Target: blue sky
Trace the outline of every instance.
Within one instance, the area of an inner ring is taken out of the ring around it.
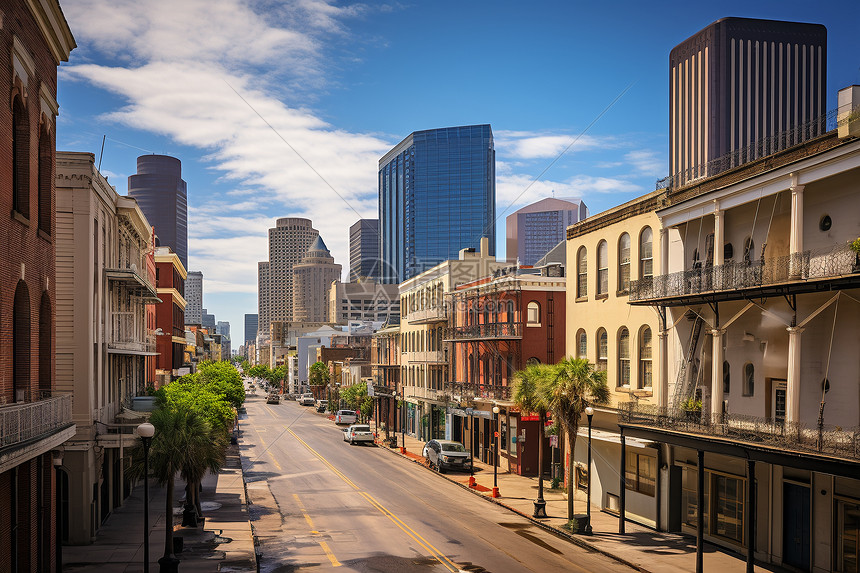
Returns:
[[[835,107],[837,89],[860,82],[860,50],[857,43],[858,2],[614,2],[403,2],[356,4],[307,0],[66,0],[61,4],[79,46],[60,70],[57,149],[100,153],[103,134],[107,136],[101,168],[120,193],[126,193],[127,177],[135,172],[137,155],[152,152],[180,157],[189,195],[189,268],[204,272],[204,307],[232,324],[234,340],[241,340],[243,313],[256,312],[256,262],[267,258],[266,231],[279,216],[311,217],[337,260],[348,273],[348,226],[360,217],[376,217],[376,161],[412,130],[490,122],[494,131],[497,154],[497,254],[504,252],[504,216],[523,205],[547,196],[583,198],[593,214],[653,190],[655,180],[667,174],[668,54],[673,46],[720,17],[737,16],[822,23],[828,28],[828,109]],[[536,177],[567,148],[562,157],[533,184]]]

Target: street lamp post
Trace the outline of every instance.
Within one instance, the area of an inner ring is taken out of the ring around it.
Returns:
[[[498,406],[493,406],[492,410],[493,414],[494,424],[494,483],[491,496],[495,498],[500,497],[497,481],[499,449],[499,435],[498,427],[499,429],[498,416],[500,410]]]
[[[406,412],[405,393],[405,389],[401,386],[401,453],[405,454],[406,452],[405,434],[406,420]]]
[[[57,490],[55,498],[56,508],[56,545],[55,549],[56,561],[58,570],[62,570],[62,547],[61,524],[65,521],[65,517],[62,512],[61,495],[60,489],[63,458],[63,449],[53,451],[52,461],[55,471],[55,481]]]
[[[592,420],[594,412],[593,407],[589,406],[584,409],[588,420],[588,430],[587,477],[587,514],[585,531],[585,535],[593,535],[592,527],[590,522],[591,508],[591,478],[592,436]]]
[[[144,573],[149,573],[149,484],[148,479],[149,475],[148,453],[151,442],[155,432],[155,428],[150,422],[144,422],[138,426],[137,431],[142,441],[144,453],[144,557]]]

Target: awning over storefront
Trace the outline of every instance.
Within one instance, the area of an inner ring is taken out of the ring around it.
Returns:
[[[619,432],[592,428],[592,440],[621,444],[621,437]],[[625,442],[628,447],[646,448],[652,446],[655,442],[651,440],[640,439],[633,437],[629,437],[625,434]],[[587,439],[588,435],[588,428],[579,427],[577,437]]]

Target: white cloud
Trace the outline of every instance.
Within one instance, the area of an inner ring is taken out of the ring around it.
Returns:
[[[626,161],[636,170],[638,174],[656,177],[663,177],[668,170],[667,163],[664,158],[658,156],[656,152],[649,150],[636,150],[625,154]]]
[[[586,134],[582,135],[559,134],[523,131],[508,131],[500,130],[494,132],[494,143],[498,154],[506,158],[530,160],[528,159],[554,159],[562,153],[566,153],[615,146],[614,141],[610,138],[595,137]]]

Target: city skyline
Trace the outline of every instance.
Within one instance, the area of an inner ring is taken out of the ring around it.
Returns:
[[[548,3],[545,10],[472,7],[459,10],[457,21],[437,6],[336,6],[317,4],[291,9],[281,4],[262,14],[240,1],[228,2],[230,8],[196,22],[206,3],[191,2],[170,28],[163,27],[156,4],[117,2],[108,11],[94,0],[62,6],[79,46],[60,70],[58,149],[95,152],[108,179],[122,194],[140,153],[159,152],[180,158],[189,190],[189,266],[207,275],[207,306],[217,317],[236,322],[256,307],[256,261],[265,259],[267,229],[280,217],[301,216],[316,220],[336,261],[348,268],[348,225],[376,214],[376,163],[383,154],[411,131],[484,122],[493,124],[497,156],[497,254],[504,256],[504,234],[498,226],[516,208],[553,195],[582,197],[594,214],[654,189],[654,181],[668,174],[668,61],[671,48],[720,17],[738,16],[820,23],[828,27],[827,109],[834,109],[837,88],[860,82],[850,27],[860,9],[846,2],[840,10],[823,12],[812,6],[731,3],[674,10],[672,20],[632,2],[616,8]],[[401,91],[426,74],[433,86],[416,94]],[[462,23],[490,22],[469,36],[461,34]],[[607,46],[600,31],[611,23],[616,40]],[[425,24],[408,32],[399,23],[418,20]],[[393,70],[402,82],[381,82]],[[437,36],[457,38],[451,45],[434,41]],[[429,43],[437,49],[425,53],[415,47]],[[577,142],[551,165],[575,138]]]

